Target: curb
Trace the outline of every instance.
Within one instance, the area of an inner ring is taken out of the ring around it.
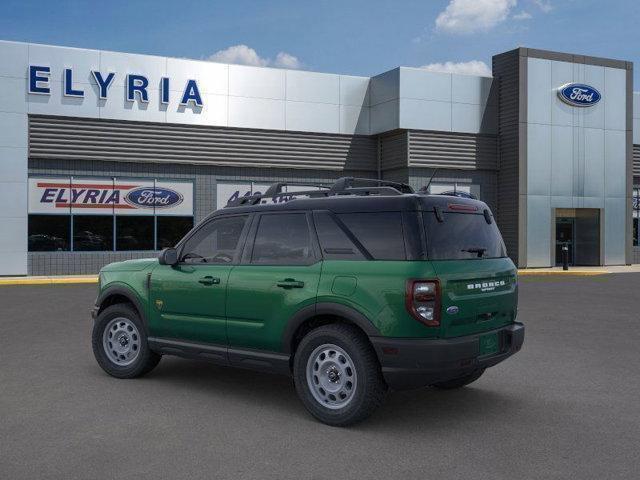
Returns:
[[[97,284],[99,278],[97,277],[82,277],[78,278],[70,277],[66,277],[34,278],[0,278],[0,286],[7,285],[42,285],[65,284]]]
[[[565,271],[561,270],[543,270],[539,271],[531,270],[518,270],[518,276],[596,276],[609,274],[612,272],[605,270],[601,271],[583,270],[569,270]]]

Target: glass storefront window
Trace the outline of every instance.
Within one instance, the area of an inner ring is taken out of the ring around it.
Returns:
[[[185,180],[168,181],[155,179],[136,179],[108,177],[94,178],[50,176],[29,176],[28,221],[28,250],[32,252],[45,251],[149,251],[175,245],[193,226],[193,183]]]
[[[73,215],[73,247],[74,251],[102,251],[113,250],[113,216],[84,215]]]
[[[70,215],[30,215],[28,221],[28,247],[29,251],[70,251]]]
[[[116,251],[149,250],[154,250],[154,216],[116,216]]]
[[[176,217],[169,216],[165,217],[157,217],[157,246],[158,250],[169,247],[174,247],[178,242],[193,226],[193,217]]]

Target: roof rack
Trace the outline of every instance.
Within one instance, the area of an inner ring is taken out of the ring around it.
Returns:
[[[270,198],[274,200],[285,197],[292,196],[304,196],[312,198],[319,197],[325,197],[341,195],[356,195],[360,196],[377,195],[400,195],[414,192],[412,188],[406,184],[381,180],[351,177],[341,177],[331,187],[323,184],[311,184],[278,182],[271,185],[264,194],[259,194],[248,196],[238,198],[227,203],[226,207],[231,207],[255,205],[260,203],[264,200]],[[313,190],[290,191],[282,191],[287,186],[302,186],[313,187]],[[354,186],[358,184],[373,184],[373,186]]]

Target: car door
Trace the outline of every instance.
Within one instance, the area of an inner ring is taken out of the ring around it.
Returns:
[[[254,218],[241,263],[233,269],[229,278],[227,300],[227,332],[230,347],[259,349],[280,352],[282,336],[288,321],[299,309],[315,303],[322,264],[315,234],[312,228],[310,214],[303,212],[275,212],[259,214]]]
[[[233,215],[213,218],[199,228],[182,243],[178,250],[179,263],[173,266],[161,265],[152,272],[150,283],[150,310],[151,328],[155,336],[224,345],[227,345],[225,304],[228,279],[234,265],[238,263],[249,223],[249,215]]]

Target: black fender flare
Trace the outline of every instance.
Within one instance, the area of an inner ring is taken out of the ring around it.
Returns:
[[[136,309],[148,333],[148,323],[147,314],[141,301],[133,290],[123,285],[118,284],[107,287],[99,293],[95,303],[97,309],[102,311],[102,306],[107,299],[112,296],[117,295],[125,297]]]
[[[353,308],[342,304],[326,302],[322,302],[299,309],[289,320],[282,337],[282,349],[284,353],[290,354],[293,337],[300,326],[309,319],[319,315],[329,315],[343,318],[349,322],[354,324],[363,330],[367,336],[381,336],[380,332],[366,316]]]

